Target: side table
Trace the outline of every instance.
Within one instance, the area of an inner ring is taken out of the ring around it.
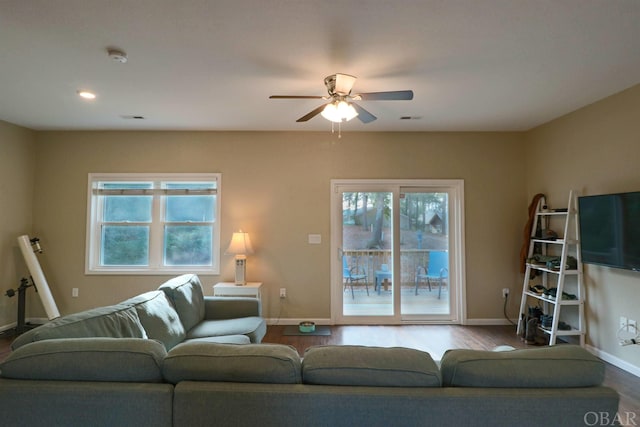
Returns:
[[[243,286],[238,286],[233,282],[219,282],[213,286],[214,296],[218,296],[251,297],[255,297],[261,301],[261,288],[263,284],[262,282],[247,282],[247,284]]]

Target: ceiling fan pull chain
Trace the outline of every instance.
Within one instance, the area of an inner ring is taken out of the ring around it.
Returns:
[[[338,137],[340,140],[341,136],[341,122],[338,122]],[[332,128],[331,130],[332,134],[335,133],[335,126],[334,128],[335,122],[331,122],[331,126]]]

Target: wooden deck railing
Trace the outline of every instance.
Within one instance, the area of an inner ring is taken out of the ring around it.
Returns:
[[[346,256],[348,267],[363,267],[367,275],[367,280],[369,284],[373,284],[375,279],[375,273],[384,269],[382,265],[387,265],[389,270],[391,269],[391,250],[343,250],[343,255]],[[425,267],[428,265],[429,253],[433,250],[429,249],[404,249],[400,251],[401,261],[401,283],[413,285],[415,282],[415,277],[418,267]]]

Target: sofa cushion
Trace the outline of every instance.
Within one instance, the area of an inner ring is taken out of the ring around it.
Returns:
[[[214,343],[237,344],[250,344],[251,342],[250,338],[245,335],[224,335],[226,336],[221,336],[207,337],[191,339],[186,340],[185,342],[207,342]]]
[[[244,317],[243,318],[212,320],[204,320],[187,332],[187,338],[191,339],[220,336],[233,335],[245,335],[249,337],[252,343],[259,343],[266,332],[266,323],[262,317]]]
[[[193,274],[186,274],[173,278],[162,285],[158,288],[166,293],[179,315],[185,330],[188,331],[204,319],[205,312],[204,297],[203,290],[198,276]]]
[[[54,339],[36,342],[25,345],[12,352],[6,360],[0,364],[0,375],[5,378],[36,380],[80,381],[141,382],[162,382],[161,368],[166,352],[161,343],[149,339],[111,338],[73,338],[71,339]]]
[[[244,345],[211,343],[194,341],[183,343],[173,348],[165,358],[163,366],[163,375],[167,381],[175,384],[185,380],[202,381],[234,382],[253,383],[301,383],[300,366],[300,358],[295,348],[289,346],[277,344],[248,344]]]
[[[148,338],[155,339],[163,343],[168,350],[183,341],[186,336],[186,332],[178,314],[172,305],[165,293],[161,291],[152,291],[140,295],[122,303],[125,304],[130,304],[135,307],[139,318],[147,334]]]
[[[557,388],[598,386],[603,382],[605,366],[603,362],[581,347],[574,345],[556,345],[558,346],[500,352],[458,349],[445,352],[441,362],[441,369],[444,386],[473,387]]]
[[[141,323],[135,308],[128,305],[120,304],[111,306],[100,307],[69,315],[56,319],[29,331],[18,337],[11,346],[14,350],[30,342],[59,338],[76,338],[99,337],[122,338],[147,338],[146,332]]]
[[[302,372],[303,382],[307,384],[370,386],[406,387],[440,387],[441,381],[440,373],[436,364],[428,353],[413,349],[396,347],[391,348],[356,346],[314,346],[306,350],[304,356],[302,364]]]

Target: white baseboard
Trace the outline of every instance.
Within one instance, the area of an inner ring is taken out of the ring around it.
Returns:
[[[15,328],[17,326],[17,322],[12,322],[12,323],[0,326],[0,332],[3,332],[7,330]]]
[[[619,368],[636,376],[636,377],[640,377],[640,367],[639,367],[610,354],[590,345],[586,345],[585,348],[590,352],[601,359]]]
[[[27,318],[26,320],[25,318],[25,323],[33,325],[40,325],[48,322],[48,319],[44,318]],[[2,332],[11,329],[16,328],[17,324],[17,322],[12,322],[12,323],[0,326],[0,332]]]
[[[517,320],[511,318],[511,320],[514,324],[511,323],[507,319],[503,318],[498,318],[496,319],[466,319],[463,325],[474,326],[481,326],[488,325],[486,326],[497,325],[512,325],[517,324]]]

